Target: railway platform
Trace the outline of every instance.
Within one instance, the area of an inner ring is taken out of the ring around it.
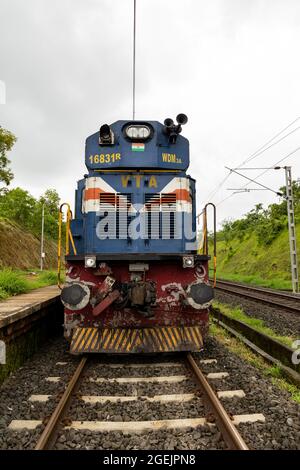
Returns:
[[[38,348],[44,342],[49,338],[60,331],[63,335],[62,329],[63,319],[63,309],[60,300],[60,289],[56,286],[48,286],[31,291],[31,292],[11,297],[0,302],[0,383],[14,370],[22,365]]]
[[[11,297],[0,302],[0,329],[12,324],[15,322],[25,318],[45,308],[52,303],[57,301],[60,294],[60,289],[56,286],[48,286],[42,288],[36,289],[30,292]]]

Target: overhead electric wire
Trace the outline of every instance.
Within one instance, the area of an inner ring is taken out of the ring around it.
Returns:
[[[134,0],[134,12],[133,31],[133,87],[132,91],[133,95],[133,120],[135,120],[135,88],[136,62],[136,0]]]
[[[266,172],[272,169],[276,169],[274,168],[280,163],[286,159],[290,156],[297,152],[299,149],[300,151],[300,147],[297,147],[297,148],[275,163],[270,167],[264,170],[264,171],[254,178],[254,182],[255,181],[260,177],[263,176]],[[250,184],[248,183],[243,187],[246,187]]]
[[[300,150],[300,147],[297,147],[297,148],[279,160],[270,167],[265,170],[254,178],[252,181],[256,182],[257,179],[263,175],[268,171],[272,169],[282,162],[295,153]],[[231,194],[227,196],[215,205],[218,206],[230,198],[234,193],[231,193]],[[245,189],[250,183],[251,182],[247,183],[240,189]]]
[[[263,149],[270,143],[280,135],[286,130],[290,127],[300,119],[300,117],[298,117],[287,126],[280,131],[274,136],[270,139],[262,146],[258,149],[252,154],[242,163],[236,168],[238,168],[252,159],[252,157],[255,157],[258,152]],[[288,133],[287,136],[289,135]]]
[[[290,132],[277,141],[267,148],[264,148],[267,146],[275,139],[289,128],[298,121],[300,117],[298,117],[278,132],[270,139],[263,145],[261,146],[241,163],[235,168],[238,169],[243,165],[247,163],[263,153],[263,152],[268,150],[270,148],[283,140],[300,128],[300,126]],[[219,190],[228,179],[232,172],[230,171],[221,181],[209,195],[206,200],[207,201],[214,197]],[[224,200],[228,199],[231,196],[227,196]]]
[[[241,167],[244,164],[248,163],[254,159],[255,158],[259,156],[263,153],[271,148],[276,145],[287,137],[295,132],[300,129],[300,126],[298,126],[287,134],[275,142],[254,155],[250,158],[250,157],[237,167],[236,167],[237,169]]]
[[[234,169],[231,169],[227,167],[226,168],[232,171],[242,177],[248,180],[250,181],[248,182],[254,182],[258,185],[265,189],[270,190],[270,191],[276,193],[274,194],[279,195],[281,196],[282,194],[262,184],[258,182],[254,179],[252,179],[238,172]]]

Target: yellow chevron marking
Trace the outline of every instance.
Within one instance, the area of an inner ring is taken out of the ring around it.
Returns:
[[[191,328],[189,328],[191,339],[192,337],[192,342],[196,345],[198,346],[198,342],[195,336],[195,333],[194,328],[189,327]]]
[[[199,329],[195,329],[197,330],[194,330],[195,341],[199,348],[202,346],[202,337],[201,333]],[[198,336],[197,334],[198,332]]]
[[[78,330],[78,332],[76,340],[75,348],[77,349],[79,346],[81,339],[82,338],[84,334],[84,330]]]
[[[97,341],[99,337],[98,330],[95,328],[94,330],[93,341],[91,345],[91,350],[93,351],[95,349],[97,342]]]
[[[193,342],[193,337],[192,339],[191,332],[190,333],[189,328],[185,328],[185,335],[186,339],[190,342]]]
[[[112,335],[111,331],[108,330],[107,333],[106,338],[103,343],[103,349],[107,349],[109,343],[111,338],[111,333]]]
[[[137,329],[137,335],[136,342],[135,346],[139,346],[143,344],[144,343],[143,330],[139,329],[138,331]]]
[[[131,338],[130,347],[130,349],[134,349],[134,347],[138,344],[138,340],[139,332],[138,330],[134,330],[133,334]]]
[[[152,331],[152,340],[153,348],[156,348],[160,350],[158,351],[163,351],[163,348],[161,343],[160,336],[158,332],[154,327],[151,331]]]
[[[119,338],[116,345],[116,349],[118,349],[119,350],[122,344],[122,338],[123,340],[124,336],[126,336],[125,334],[125,330],[123,330],[125,329],[121,330]]]
[[[92,328],[88,328],[86,332],[85,339],[85,348],[88,348],[91,342],[91,337],[93,329]]]
[[[163,326],[141,329],[111,328],[105,328],[102,330],[94,327],[76,328],[71,343],[71,351],[75,352],[94,351],[92,352],[110,350],[121,352],[133,352],[140,346],[144,346],[150,350],[162,352],[176,350],[182,341],[190,342],[195,348],[200,349],[203,343],[200,327],[172,327]]]
[[[76,343],[74,345],[74,349],[77,350],[81,340],[84,335],[84,329],[80,329],[82,330],[76,330],[78,331],[78,335],[76,339]]]
[[[173,333],[171,328],[167,327],[165,329],[164,327],[165,334],[170,345],[170,348],[173,349],[174,349],[176,345],[176,341],[175,341]]]
[[[177,328],[173,328],[174,336],[175,336],[177,341],[176,340],[176,345],[178,345],[178,342],[182,340],[181,339]]]
[[[155,334],[157,338],[160,338],[162,344],[160,348],[163,352],[166,348],[164,347],[165,343],[165,341],[161,331],[160,329],[155,329]]]
[[[126,346],[127,344],[126,349],[129,353],[130,352],[132,345],[132,341],[134,333],[134,331],[130,330],[128,330],[128,332],[126,340]]]
[[[107,349],[113,349],[113,344],[115,340],[116,335],[115,330],[113,330],[110,335],[110,337],[109,342],[107,347],[109,348]]]

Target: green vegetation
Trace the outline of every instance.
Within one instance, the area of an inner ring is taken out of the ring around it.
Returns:
[[[10,161],[7,156],[7,152],[11,150],[13,146],[16,141],[16,137],[9,131],[4,129],[0,125],[0,183],[3,183],[8,186],[13,178],[13,174],[9,167]],[[0,193],[4,189],[0,187]]]
[[[9,296],[18,294],[26,292],[28,288],[26,280],[17,273],[12,271],[11,269],[4,269],[0,271],[0,295],[4,298]]]
[[[260,286],[280,290],[291,290],[291,281],[274,278],[275,279],[264,279],[261,277],[253,275],[247,275],[231,274],[218,268],[217,271],[217,276],[218,278],[230,281],[240,282],[248,284]],[[213,276],[213,269],[210,268],[210,275]]]
[[[14,177],[9,167],[10,161],[7,156],[8,152],[12,150],[16,137],[10,132],[0,127],[0,270],[9,267],[15,269],[32,269],[40,263],[40,238],[43,207],[44,209],[44,249],[46,256],[43,266],[48,269],[52,268],[56,262],[56,243],[58,235],[58,223],[59,195],[55,189],[47,189],[41,197],[35,198],[26,190],[19,187],[12,189],[7,188]],[[9,294],[11,289],[13,293],[23,292],[27,288],[24,284],[24,278],[14,277],[15,273],[6,270],[1,272],[2,286],[0,281],[0,299],[5,297]],[[49,283],[53,282],[50,276]],[[65,229],[63,225],[63,233]]]
[[[221,230],[217,234],[217,274],[219,278],[249,283],[277,289],[291,289],[290,272],[290,262],[286,200],[284,199],[279,203],[270,205],[266,208],[259,204],[239,220],[227,220],[223,222]],[[300,181],[293,181],[296,225],[300,222]],[[299,250],[300,244],[300,230],[297,230],[297,244]],[[212,241],[210,235],[210,252],[212,252]],[[281,193],[285,195],[285,188],[280,188]]]
[[[37,271],[33,272],[17,270],[14,270],[7,268],[0,270],[0,300],[3,300],[10,296],[11,296],[27,292],[31,290],[50,285],[56,284],[57,280],[57,276],[56,272],[52,271]]]
[[[221,303],[217,301],[214,301],[213,305],[217,308],[224,314],[231,318],[245,323],[258,331],[267,335],[286,345],[291,346],[295,338],[293,338],[286,336],[282,336],[277,334],[270,328],[265,325],[263,320],[246,315],[241,308],[229,306],[225,304]]]
[[[276,378],[281,377],[282,372],[281,371],[281,367],[278,365],[272,365],[274,366],[270,366],[266,371],[267,375],[269,375]]]
[[[0,218],[13,221],[30,232],[36,235],[40,235],[41,227],[42,209],[44,205],[44,231],[45,235],[52,239],[56,240],[58,233],[58,224],[59,196],[55,189],[49,189],[45,191],[44,195],[37,199],[36,199],[27,191],[18,187],[11,190],[4,189],[0,197]]]
[[[273,384],[279,388],[288,392],[293,400],[300,404],[300,389],[283,378],[281,376],[280,366],[271,366],[259,356],[258,356],[239,340],[233,337],[225,330],[214,323],[210,323],[210,335],[218,340],[222,344],[232,352],[246,361],[254,367],[260,370],[265,375],[271,378]]]

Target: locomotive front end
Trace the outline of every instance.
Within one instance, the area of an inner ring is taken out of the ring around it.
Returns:
[[[65,336],[70,342],[70,351],[74,354],[90,352],[121,353],[184,351],[201,351],[208,328],[208,314],[214,291],[208,282],[208,253],[200,254],[197,246],[196,225],[195,180],[186,174],[189,163],[189,142],[179,134],[188,118],[182,114],[177,116],[177,124],[167,118],[163,125],[155,121],[118,121],[110,126],[106,124],[86,140],[86,165],[89,173],[78,183],[75,205],[75,218],[70,221],[66,231],[71,243],[66,256],[66,278],[60,295],[65,309]]]

